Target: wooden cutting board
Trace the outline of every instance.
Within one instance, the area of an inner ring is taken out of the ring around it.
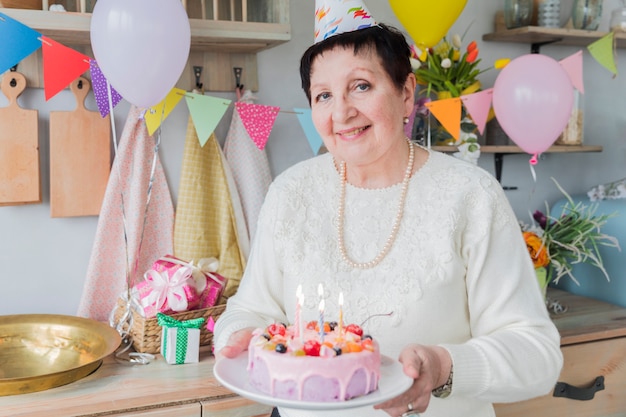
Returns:
[[[0,206],[25,204],[41,202],[38,132],[38,110],[23,109],[17,104],[17,99],[26,87],[26,78],[18,72],[6,72],[2,79],[1,87],[2,93],[9,99],[9,106],[0,109]]]
[[[90,84],[87,79],[80,77],[71,83],[70,87],[77,101],[77,108],[73,111],[62,111],[50,112],[50,197],[51,217],[65,217],[99,215],[109,176],[111,163],[110,143],[111,129],[109,117],[102,118],[99,112],[86,109],[83,103],[90,90]]]

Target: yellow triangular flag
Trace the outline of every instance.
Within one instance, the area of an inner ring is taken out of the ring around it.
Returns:
[[[144,118],[148,129],[148,133],[152,136],[162,123],[185,95],[187,91],[177,88],[173,88],[163,100],[158,104],[148,109],[145,113]]]
[[[617,75],[617,68],[615,64],[614,50],[613,46],[614,42],[614,33],[610,31],[610,33],[589,45],[587,48],[594,59],[603,66],[615,75]]]
[[[462,111],[462,104],[460,98],[457,97],[448,99],[433,101],[426,103],[425,105],[431,112],[445,129],[458,141],[460,136],[460,130]]]

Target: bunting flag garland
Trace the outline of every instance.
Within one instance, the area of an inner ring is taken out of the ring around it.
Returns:
[[[41,37],[42,47],[44,93],[46,101],[53,97],[70,84],[78,77],[90,69],[90,58],[70,48],[44,36]]]
[[[574,87],[582,94],[584,94],[583,71],[583,54],[582,49],[568,57],[563,59],[559,62],[563,68],[567,72]]]
[[[97,106],[102,117],[104,118],[110,113],[110,107],[113,108],[122,100],[122,96],[109,84],[95,60],[91,59],[90,62],[90,71],[93,91]],[[109,88],[111,95],[111,106],[109,102]]]
[[[462,106],[461,99],[457,97],[429,102],[425,104],[425,105],[437,119],[446,130],[452,135],[454,139],[458,141],[460,136],[460,127],[462,111]]]
[[[312,114],[311,109],[298,108],[294,108],[294,110],[297,115],[300,124],[304,131],[305,135],[314,154],[317,155],[319,152],[323,144],[323,140],[315,128],[312,119]]]
[[[163,122],[171,113],[185,95],[187,91],[177,88],[173,88],[161,102],[155,106],[151,107],[146,111],[145,116],[146,126],[147,126],[149,135],[153,135]]]
[[[2,39],[2,51],[0,54],[0,74],[5,72],[41,47],[40,33],[0,12],[0,39]],[[11,42],[4,41],[11,38]]]
[[[240,101],[235,103],[235,107],[239,114],[243,123],[251,138],[260,150],[263,150],[266,144],[277,116],[280,108],[276,106],[272,106],[246,103]]]
[[[199,140],[200,146],[204,146],[222,118],[232,101],[227,99],[223,99],[194,93],[187,93],[185,96],[186,102]]]
[[[615,62],[614,49],[613,47],[614,43],[614,33],[611,32],[588,46],[587,48],[594,59],[616,76],[618,72]]]
[[[272,179],[267,153],[263,150],[258,149],[247,131],[238,112],[234,111],[232,115],[231,122],[224,144],[224,154],[230,166],[243,212],[246,234],[251,241],[254,236],[259,212]],[[239,102],[251,104],[254,97],[248,89],[241,98]]]
[[[488,89],[471,94],[460,96],[461,100],[468,113],[477,127],[481,135],[483,134],[487,121],[491,104],[493,92],[493,88]]]

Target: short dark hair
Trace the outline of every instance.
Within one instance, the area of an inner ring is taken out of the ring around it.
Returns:
[[[412,71],[410,60],[410,48],[403,34],[397,28],[384,24],[378,24],[371,27],[344,33],[330,37],[313,45],[306,50],[301,58],[300,67],[300,72],[302,87],[311,104],[310,80],[312,63],[317,56],[336,47],[348,48],[352,47],[355,55],[365,48],[370,48],[374,50],[381,61],[384,69],[388,74],[396,87],[401,90],[408,76]]]

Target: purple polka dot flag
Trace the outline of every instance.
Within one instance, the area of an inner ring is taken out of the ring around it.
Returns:
[[[236,101],[235,105],[244,126],[251,138],[260,150],[263,150],[266,144],[277,116],[280,108],[276,106],[271,106],[255,104],[250,104]]]
[[[109,104],[108,89],[107,87],[108,81],[95,60],[91,59],[90,62],[90,69],[93,89],[96,102],[100,113],[103,118],[107,116],[110,112]],[[112,105],[113,109],[122,99],[122,96],[111,86],[110,88],[111,92]]]

